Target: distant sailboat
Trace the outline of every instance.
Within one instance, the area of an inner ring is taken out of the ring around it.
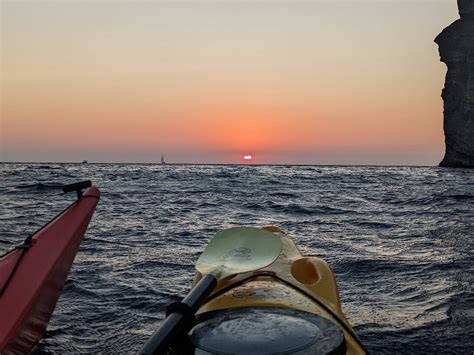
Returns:
[[[89,162],[87,160],[83,160],[82,163],[82,164],[86,164]]]
[[[166,164],[165,159],[164,161],[164,156],[162,153],[161,160],[161,164]]]

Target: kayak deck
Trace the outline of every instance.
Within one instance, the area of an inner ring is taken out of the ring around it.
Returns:
[[[100,193],[97,188],[91,187],[77,200],[31,237],[27,238],[28,242],[16,248],[0,257],[0,286],[2,290],[0,297],[0,354],[19,353],[29,353],[42,337],[63,288],[66,279],[76,254],[99,199]]]
[[[197,312],[198,316],[212,312],[242,308],[260,307],[289,309],[319,315],[334,322],[343,332],[347,348],[347,354],[364,354],[365,352],[362,345],[352,329],[342,310],[337,287],[333,272],[327,263],[319,258],[302,256],[293,241],[279,229],[275,227],[266,227],[266,229],[279,235],[283,245],[282,250],[276,261],[267,267],[247,273],[243,273],[231,278],[220,282],[201,308]],[[199,272],[194,283],[200,279]]]

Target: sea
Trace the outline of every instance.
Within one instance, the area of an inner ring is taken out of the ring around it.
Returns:
[[[212,237],[220,230],[235,226],[278,226],[292,237],[303,254],[323,258],[332,266],[338,284],[343,310],[361,340],[373,354],[474,354],[474,170],[430,167],[193,165],[112,164],[1,163],[0,168],[0,254],[10,249],[53,217],[75,199],[75,194],[62,194],[61,185],[89,179],[101,190],[101,198],[76,258],[44,338],[33,353],[38,354],[69,353],[132,353],[138,351],[163,320],[165,305],[180,300],[188,292],[195,273],[194,264]]]

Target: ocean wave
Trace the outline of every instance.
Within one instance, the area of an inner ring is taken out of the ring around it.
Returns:
[[[40,183],[24,184],[16,185],[15,188],[17,189],[33,191],[43,191],[58,190],[62,190],[63,184],[55,183],[42,183],[38,182]]]
[[[61,189],[63,181],[80,180],[85,176],[95,182],[102,191],[101,199],[77,256],[45,337],[35,353],[79,353],[136,352],[161,321],[166,303],[180,300],[190,288],[195,262],[211,237],[221,229],[238,225],[259,226],[274,224],[285,230],[305,254],[323,257],[335,271],[344,310],[364,343],[374,353],[437,353],[442,352],[471,353],[474,300],[472,295],[474,231],[472,219],[472,172],[436,168],[334,167],[269,167],[94,164],[68,164],[52,169],[54,165],[2,164],[0,168],[0,196],[5,211],[0,218],[1,229],[0,248],[6,250],[22,241],[22,236],[44,224],[70,200],[56,195]],[[37,198],[37,193],[50,193],[47,200]]]

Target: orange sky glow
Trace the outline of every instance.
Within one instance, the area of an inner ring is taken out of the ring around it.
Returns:
[[[444,152],[441,95],[446,69],[439,59],[433,37],[457,17],[456,1],[375,1],[251,2],[121,2],[113,5],[109,2],[2,2],[1,123],[1,161],[79,161],[86,159],[92,162],[158,162],[163,152],[167,161],[178,163],[242,163],[244,155],[253,155],[252,163],[431,165],[438,163]]]

